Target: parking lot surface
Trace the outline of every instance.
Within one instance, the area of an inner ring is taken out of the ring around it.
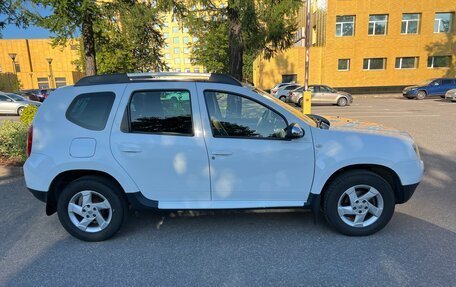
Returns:
[[[396,212],[390,223],[381,231],[369,237],[358,238],[343,236],[331,230],[324,221],[314,224],[312,215],[306,211],[284,210],[197,212],[132,212],[129,220],[117,236],[107,242],[89,243],[80,241],[70,236],[61,226],[56,215],[46,217],[43,203],[38,202],[25,188],[24,180],[20,177],[0,181],[0,285],[8,286],[101,285],[208,286],[422,286],[453,286],[456,264],[456,128],[456,103],[448,103],[435,98],[419,101],[399,98],[357,99],[351,107],[315,106],[311,112],[325,116],[337,116],[379,123],[408,132],[417,140],[426,167],[425,178],[410,201],[396,207]]]

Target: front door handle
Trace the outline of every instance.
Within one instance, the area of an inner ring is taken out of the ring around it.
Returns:
[[[123,152],[130,153],[138,153],[142,152],[142,150],[138,145],[132,144],[124,143],[119,145],[119,149]]]
[[[215,156],[228,156],[232,155],[232,152],[224,151],[216,151],[212,152],[212,155]]]

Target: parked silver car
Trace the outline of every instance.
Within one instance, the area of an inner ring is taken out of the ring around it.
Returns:
[[[40,102],[32,101],[28,100],[23,97],[16,94],[0,92],[0,114],[14,114],[21,115],[25,107],[29,105],[34,105],[38,107],[42,104]]]
[[[284,85],[277,89],[275,93],[271,94],[275,97],[279,99],[284,102],[288,101],[287,100],[287,96],[289,92],[301,87],[301,85],[295,84],[290,84],[288,85]]]
[[[448,90],[445,95],[445,99],[447,100],[451,100],[452,102],[456,102],[456,89],[450,89],[452,90]]]
[[[345,106],[349,105],[353,102],[353,98],[351,94],[344,92],[336,90],[328,86],[324,85],[312,85],[308,87],[312,94],[312,103],[320,103],[335,104],[339,106]],[[287,101],[294,103],[302,107],[302,99],[303,95],[304,87],[300,87],[290,92],[287,97]]]
[[[295,85],[300,86],[295,83],[289,82],[285,83],[281,83],[277,84],[272,88],[271,87],[270,93],[272,96],[278,98],[277,96],[279,89],[281,89],[287,86],[291,85]]]

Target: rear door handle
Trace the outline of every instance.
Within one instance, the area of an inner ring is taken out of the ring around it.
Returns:
[[[120,144],[119,147],[122,152],[131,153],[138,153],[142,152],[142,149],[137,145],[133,144],[123,143],[124,144]]]
[[[212,152],[212,155],[215,156],[228,156],[232,155],[232,152],[224,151],[216,151]]]

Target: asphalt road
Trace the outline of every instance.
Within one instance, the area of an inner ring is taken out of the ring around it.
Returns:
[[[132,213],[129,220],[119,234],[111,240],[97,243],[86,243],[73,238],[62,228],[56,215],[48,217],[44,214],[44,205],[33,198],[26,190],[22,177],[0,181],[0,285],[11,286],[147,285],[154,286],[429,286],[454,286],[456,266],[456,161],[456,103],[445,103],[439,100],[410,101],[399,99],[356,99],[352,106],[343,108],[320,106],[313,109],[314,114],[335,115],[376,122],[407,131],[416,138],[421,148],[421,153],[426,165],[426,176],[409,203],[397,206],[395,215],[387,227],[378,233],[365,238],[353,238],[334,233],[323,221],[315,225],[310,212],[283,210],[236,212]]]

